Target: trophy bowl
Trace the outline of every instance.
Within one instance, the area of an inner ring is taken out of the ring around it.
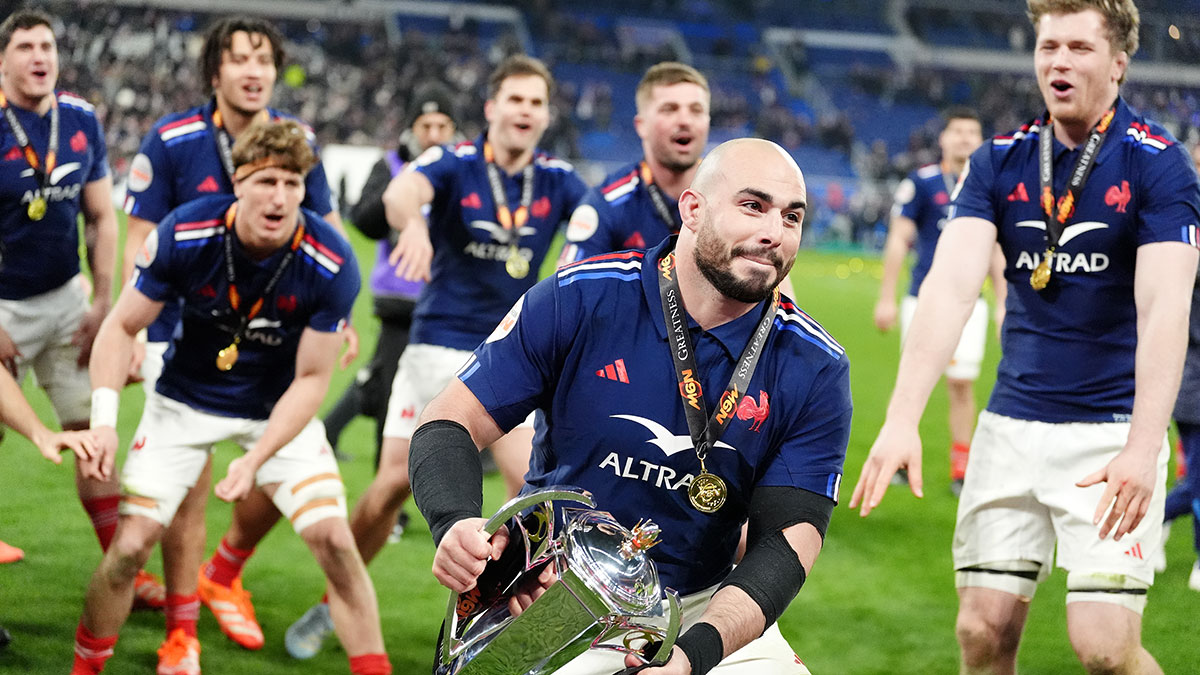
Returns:
[[[489,536],[508,523],[511,540],[499,560],[490,560],[475,587],[463,593],[451,593],[438,645],[434,675],[539,675],[552,673],[588,649],[603,649],[636,655],[644,664],[656,653],[669,653],[679,634],[682,618],[678,593],[661,587],[655,566],[645,551],[657,542],[658,526],[645,521],[628,530],[609,513],[596,510],[591,494],[574,487],[549,487],[513,498],[488,520],[483,529]],[[549,565],[556,579],[528,608],[514,616],[508,603],[517,590],[532,584]],[[572,502],[581,506],[564,507],[561,532],[556,534],[555,502]]]

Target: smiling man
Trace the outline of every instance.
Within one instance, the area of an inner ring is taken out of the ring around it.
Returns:
[[[560,265],[623,249],[645,249],[678,232],[680,225],[678,205],[679,195],[690,185],[708,141],[710,92],[706,78],[691,66],[674,62],[663,62],[649,68],[638,85],[636,93],[637,114],[634,118],[634,127],[642,143],[643,159],[608,175],[599,186],[589,190],[582,203],[573,213],[566,233],[567,243],[560,258]]]
[[[401,277],[429,279],[414,309],[409,342],[400,359],[388,403],[377,476],[355,506],[352,522],[360,553],[369,563],[385,544],[400,507],[408,496],[408,442],[422,408],[440,391],[521,294],[532,286],[554,235],[582,197],[586,187],[570,165],[536,148],[549,122],[552,75],[542,62],[522,54],[506,58],[489,77],[484,113],[489,126],[480,138],[450,148],[435,146],[427,150],[391,181],[382,196],[388,224],[401,232],[391,259]],[[515,494],[528,467],[532,425],[530,421],[491,448],[511,494]],[[316,654],[330,629],[328,605],[318,603],[288,629],[287,646],[292,657],[307,658]]]
[[[94,337],[111,304],[118,224],[111,205],[111,184],[104,136],[92,105],[72,93],[55,90],[59,69],[57,46],[50,15],[22,9],[0,23],[0,154],[0,202],[6,207],[0,210],[0,366],[10,371],[20,384],[32,368],[65,430],[87,429],[90,391],[86,369]],[[116,527],[118,486],[115,480],[89,478],[76,463],[76,487],[103,549],[108,547]],[[89,307],[88,284],[81,273],[78,220],[82,213],[93,297]],[[140,578],[141,598],[162,604],[162,585],[143,574]]]
[[[649,551],[664,585],[682,594],[685,631],[663,666],[645,673],[808,673],[775,625],[813,568],[837,497],[851,420],[848,359],[839,344],[777,288],[795,261],[806,205],[806,186],[797,164],[778,145],[755,138],[723,143],[710,154],[680,198],[681,231],[650,250],[611,254],[568,265],[527,292],[451,383],[426,409],[412,443],[412,481],[415,497],[438,543],[432,572],[442,584],[459,593],[473,586],[485,563],[508,544],[507,530],[489,540],[482,532],[479,450],[539,408],[542,412],[526,488],[572,485],[591,491],[599,507],[629,525],[648,517],[662,527],[660,543]],[[607,675],[635,663],[597,649],[563,666],[562,675]],[[746,556],[733,568],[743,523],[750,521]]]
[[[342,339],[340,334],[361,283],[353,255],[346,241],[316,213],[302,208],[305,175],[316,163],[304,130],[293,121],[255,123],[232,147],[234,194],[197,199],[171,212],[148,237],[138,257],[136,274],[102,328],[97,343],[105,357],[91,360],[95,424],[103,473],[110,473],[118,440],[115,428],[118,394],[138,331],[151,323],[165,304],[182,301],[181,332],[166,355],[157,388],[149,397],[121,478],[124,492],[118,536],[93,575],[76,638],[74,675],[100,673],[128,613],[134,571],[145,560],[208,465],[215,442],[231,439],[247,452],[233,461],[215,492],[224,500],[237,502],[259,488],[289,520],[326,573],[333,618],[354,674],[389,674],[373,588],[349,531],[342,481],[315,414],[325,394]],[[198,603],[193,602],[190,613],[168,614],[168,639],[159,650],[158,675],[198,675],[200,646],[196,636]],[[172,548],[164,548],[164,568],[181,568],[182,578],[196,579],[199,560],[174,561]]]
[[[1139,13],[1131,0],[1028,0],[1036,35],[1034,68],[1047,111],[1011,135],[997,137],[973,154],[921,292],[886,417],[851,499],[865,517],[879,503],[896,468],[908,467],[913,493],[921,494],[919,418],[978,296],[996,241],[1003,249],[1009,293],[996,386],[977,427],[959,507],[953,550],[960,604],[957,626],[963,673],[1012,673],[1031,598],[1055,562],[1067,571],[1067,623],[1071,643],[1085,668],[1092,673],[1162,673],[1154,659],[1141,645],[1142,614],[1154,575],[1150,554],[1159,540],[1164,508],[1168,421],[1179,384],[1187,337],[1189,302],[1197,263],[1197,224],[1200,220],[1200,187],[1185,150],[1160,126],[1129,108],[1118,92],[1138,43]]]

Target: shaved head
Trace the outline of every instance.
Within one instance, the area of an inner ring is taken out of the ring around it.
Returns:
[[[711,151],[700,165],[690,188],[706,196],[720,182],[736,181],[737,175],[749,169],[752,175],[762,175],[768,167],[773,171],[778,171],[780,176],[790,176],[797,180],[803,189],[804,183],[803,174],[794,160],[781,146],[768,140],[752,138],[742,138],[724,142]]]

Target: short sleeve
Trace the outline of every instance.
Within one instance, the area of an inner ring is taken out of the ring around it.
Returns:
[[[961,217],[978,217],[995,224],[997,220],[997,211],[993,193],[995,174],[992,155],[992,143],[986,142],[973,153],[952,194],[952,203],[949,213],[949,219]]]
[[[852,406],[850,391],[849,365],[844,354],[841,359],[828,365],[816,377],[801,410],[784,433],[779,452],[770,462],[758,482],[758,486],[793,486],[823,495],[837,503],[851,426]]]
[[[581,202],[572,213],[565,233],[566,244],[572,252],[569,260],[564,258],[561,262],[563,264],[606,253],[616,250],[612,246],[614,224],[610,207],[599,190],[593,189],[586,193]]]
[[[107,161],[107,151],[104,133],[97,118],[91,117],[91,136],[89,142],[94,150],[93,160],[86,182],[90,183],[104,178],[111,175]]]
[[[148,298],[155,301],[166,302],[177,297],[179,293],[175,285],[177,270],[173,269],[174,265],[174,230],[177,220],[174,211],[165,216],[156,228],[150,232],[135,257],[135,267],[132,280],[133,285]]]
[[[1138,245],[1159,242],[1175,241],[1196,244],[1194,230],[1200,223],[1200,187],[1194,166],[1182,145],[1175,143],[1146,162],[1141,175],[1144,192],[1139,202],[1138,217]]]
[[[350,250],[346,252],[340,263],[340,268],[321,294],[321,303],[309,319],[308,326],[316,331],[325,332],[337,332],[344,326],[350,315],[361,285],[360,273],[354,255]]]
[[[144,138],[137,155],[132,159],[127,185],[128,198],[125,203],[125,209],[127,214],[155,223],[159,222],[168,214],[174,201],[170,162],[166,149],[159,136],[158,128],[154,127]]]
[[[433,146],[427,149],[405,168],[412,169],[421,173],[430,181],[435,193],[440,193],[447,189],[457,178],[462,160],[453,152],[449,148],[441,146]]]
[[[917,196],[917,185],[910,175],[898,184],[893,197],[894,203],[893,212],[915,221],[919,220],[920,205]]]
[[[557,274],[537,284],[521,297],[495,329],[478,348],[460,371],[458,377],[474,394],[500,428],[506,432],[524,420],[532,410],[541,406],[557,381],[561,366],[564,340],[560,339],[562,318],[570,315],[560,312]]]
[[[305,179],[305,197],[302,206],[324,217],[335,210],[333,204],[327,176],[322,162],[318,162],[309,172]]]

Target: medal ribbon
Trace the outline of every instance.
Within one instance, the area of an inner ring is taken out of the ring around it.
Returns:
[[[533,200],[533,189],[534,169],[532,161],[523,170],[523,180],[520,204],[514,214],[509,207],[499,168],[495,163],[494,152],[490,143],[485,141],[483,149],[487,170],[489,184],[495,205],[497,219],[502,227],[510,233],[509,245],[516,249],[520,238],[519,230],[528,220],[530,206]]]
[[[1074,214],[1077,201],[1085,183],[1095,165],[1095,161],[1116,112],[1115,102],[1091,131],[1077,158],[1063,194],[1056,201],[1053,195],[1053,121],[1047,111],[1046,121],[1039,132],[1039,180],[1041,189],[1040,200],[1041,206],[1047,217],[1046,237],[1048,254],[1053,254],[1065,229],[1066,223]]]
[[[4,94],[0,91],[0,106],[18,144],[23,152],[27,162],[34,172],[35,179],[38,184],[38,196],[42,195],[48,185],[48,177],[53,171],[57,164],[57,151],[59,143],[59,111],[56,96],[51,94],[52,104],[50,110],[50,131],[44,168],[36,151],[32,146],[30,139],[16,115],[9,105]]]
[[[690,435],[698,459],[703,462],[708,452],[722,436],[732,419],[738,398],[746,390],[759,360],[779,303],[779,291],[774,289],[770,303],[765,303],[761,319],[739,358],[730,380],[713,415],[709,418],[700,383],[700,378],[675,269],[675,253],[671,252],[659,262],[659,283],[660,297],[679,387]]]
[[[232,138],[223,125],[223,119],[221,113],[215,106],[212,115],[212,121],[220,159],[227,176],[232,182],[235,174],[235,169],[232,154],[232,148],[233,142]],[[265,109],[256,115],[255,122],[269,119],[269,115]]]
[[[239,326],[234,335],[233,344],[239,343],[250,321],[254,319],[262,308],[265,298],[269,296],[277,285],[283,273],[293,259],[303,237],[305,230],[302,218],[297,224],[290,247],[281,260],[258,298],[247,313],[240,314],[241,299],[236,286],[232,239],[235,236],[233,230],[237,206],[236,201],[228,210],[225,217],[226,231],[224,239],[224,257],[228,287],[228,297],[232,310],[240,315]]]
[[[661,189],[654,183],[652,171],[646,161],[641,161],[640,166],[640,173],[642,182],[645,186],[658,215],[667,226],[672,233],[677,233],[681,227],[681,217],[677,210],[673,213],[668,207]]]

